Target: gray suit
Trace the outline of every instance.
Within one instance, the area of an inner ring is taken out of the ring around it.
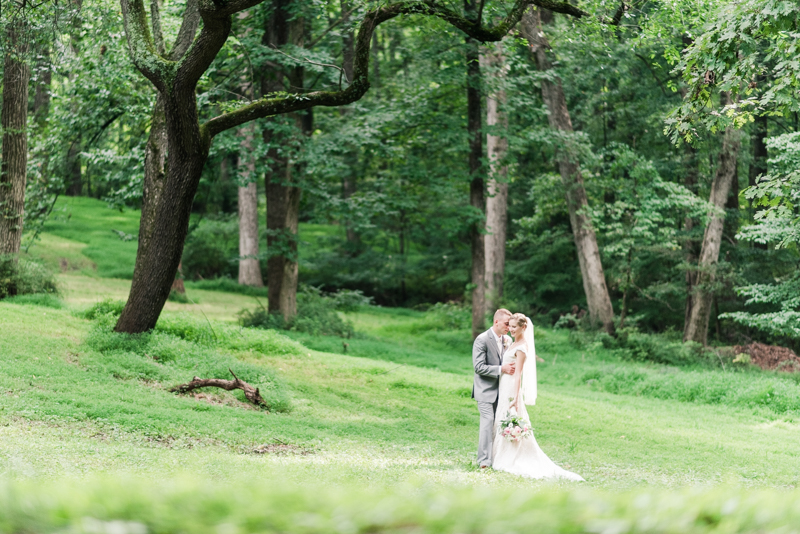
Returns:
[[[501,375],[501,355],[493,333],[488,329],[474,340],[472,356],[475,373],[474,378],[472,397],[476,399],[480,415],[480,422],[479,439],[477,460],[479,465],[492,465],[492,451],[493,431],[495,412],[497,406],[499,379]]]

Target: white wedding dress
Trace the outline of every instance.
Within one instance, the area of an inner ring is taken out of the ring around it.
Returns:
[[[516,442],[507,441],[499,433],[500,421],[505,418],[510,406],[509,399],[515,397],[514,384],[514,375],[502,374],[499,381],[498,404],[495,416],[492,467],[496,470],[508,472],[513,474],[536,479],[551,478],[561,478],[577,481],[584,481],[582,477],[576,474],[565,470],[551,461],[541,449],[533,435]],[[535,365],[535,352],[530,355],[524,345],[519,345],[510,348],[503,354],[502,364],[516,362],[516,351],[523,351],[526,355],[526,361],[525,370],[529,369],[528,365]],[[522,401],[519,405],[519,415],[523,418],[530,421],[525,405]],[[532,332],[532,327],[529,322],[529,327]],[[528,362],[529,357],[534,359]]]

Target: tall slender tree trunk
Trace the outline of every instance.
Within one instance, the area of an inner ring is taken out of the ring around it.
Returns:
[[[685,324],[683,340],[706,344],[709,321],[714,298],[713,292],[708,287],[715,279],[715,270],[719,257],[725,217],[724,212],[720,215],[714,214],[706,226],[698,264],[697,283],[691,296],[692,302],[688,320]],[[710,194],[710,203],[720,210],[725,208],[733,181],[736,179],[737,161],[740,145],[740,132],[729,126],[723,134],[723,145],[718,158],[718,163]],[[727,102],[729,97],[725,93],[722,98],[724,106]]]
[[[239,169],[244,169],[245,178],[247,185],[238,187],[239,246],[239,267],[238,280],[239,284],[257,287],[264,287],[259,259],[258,210],[258,194],[256,182],[252,181],[255,176],[255,161],[253,151],[255,123],[250,123],[239,130],[242,137]]]
[[[696,194],[697,192],[698,179],[697,152],[695,148],[687,144],[685,150],[685,161],[686,173],[684,179],[684,184],[686,188]],[[690,217],[684,218],[684,230],[687,235],[687,240],[683,245],[685,262],[687,266],[693,266],[697,260],[697,248],[698,243],[690,237],[693,229],[695,225],[695,221]],[[685,309],[685,324],[688,323],[692,307],[692,295],[696,281],[697,272],[691,268],[687,268],[685,275],[686,294]]]
[[[485,268],[486,292],[486,312],[490,313],[499,308],[503,293],[503,283],[505,267],[505,253],[507,229],[508,169],[504,162],[508,148],[508,140],[503,134],[508,126],[508,120],[503,108],[506,102],[506,93],[502,84],[505,78],[506,66],[502,42],[496,44],[494,49],[485,49],[481,57],[482,67],[491,71],[491,76],[501,84],[493,94],[488,94],[486,98],[486,122],[488,127],[495,129],[495,133],[488,133],[486,141],[490,175],[486,203]]]
[[[558,166],[565,192],[571,225],[577,250],[590,317],[593,323],[600,323],[606,332],[613,334],[615,330],[614,323],[614,313],[605,278],[596,235],[586,211],[588,207],[588,200],[579,164],[571,153],[568,146],[560,150],[557,155]],[[553,72],[541,81],[543,99],[547,108],[550,127],[554,130],[571,133],[573,129],[571,119],[561,81]],[[541,11],[531,9],[524,14],[520,26],[520,31],[530,44],[531,51],[538,69],[543,72],[552,72],[552,64],[548,56],[549,44],[542,30]]]
[[[299,273],[297,239],[301,190],[296,184],[298,171],[287,154],[291,149],[289,136],[281,136],[277,141],[284,143],[282,154],[274,147],[268,151],[273,166],[265,175],[265,192],[267,200],[267,245],[268,255],[267,266],[268,312],[281,314],[286,321],[297,315],[297,292]],[[303,47],[305,25],[304,20],[290,13],[290,0],[273,0],[273,14],[267,24],[264,40],[268,46],[278,47],[288,44]],[[297,131],[309,135],[313,126],[312,110],[307,110],[304,114],[292,113]],[[290,69],[286,78],[289,90],[293,92],[302,91],[304,75],[302,66]],[[285,91],[281,79],[265,79],[262,83],[263,92]],[[277,142],[273,134],[265,129],[265,140],[268,144]]]
[[[472,334],[475,339],[486,327],[485,282],[485,242],[483,232],[485,225],[484,215],[485,205],[485,186],[481,161],[483,154],[480,57],[478,41],[468,37],[466,41],[467,85],[467,123],[469,147],[470,205],[480,214],[470,228],[471,248],[472,318]],[[477,19],[477,7],[472,0],[465,0],[465,10],[468,18]]]
[[[12,22],[7,35],[8,46],[4,57],[2,116],[0,120],[3,129],[2,146],[2,166],[0,170],[0,255],[15,255],[19,253],[24,219],[24,204],[28,159],[27,137],[28,86],[30,79],[30,69],[24,57],[28,48],[24,38],[22,24]]]
[[[353,82],[354,72],[354,53],[355,35],[353,30],[350,26],[350,16],[351,4],[346,0],[341,0],[342,22],[343,29],[342,38],[342,66],[348,83]],[[347,200],[354,195],[357,190],[358,166],[358,155],[357,148],[353,146],[347,146],[344,157],[345,163],[345,169],[342,178],[342,197]],[[358,244],[361,239],[349,221],[345,226],[346,237],[347,243]],[[347,106],[339,107],[340,115],[344,117],[350,113],[351,109]]]

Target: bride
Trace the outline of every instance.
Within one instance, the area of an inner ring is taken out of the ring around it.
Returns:
[[[533,324],[524,314],[518,313],[512,315],[509,324],[509,332],[514,338],[514,343],[504,352],[502,364],[516,362],[516,372],[512,375],[502,373],[499,384],[498,404],[495,416],[492,465],[494,469],[536,479],[556,477],[583,482],[583,477],[559,467],[548,458],[538,445],[533,435],[515,442],[504,440],[500,430],[500,421],[506,418],[507,413],[511,410],[524,419],[529,420],[525,404],[535,404],[536,394],[536,357],[533,336]]]

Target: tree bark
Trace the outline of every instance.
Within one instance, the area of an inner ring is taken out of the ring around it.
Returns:
[[[273,166],[265,175],[265,191],[267,202],[267,248],[268,252],[267,267],[268,313],[279,313],[287,322],[297,314],[297,291],[299,275],[297,234],[298,230],[301,190],[297,185],[296,175],[298,171],[288,153],[295,148],[291,144],[300,145],[301,141],[285,136],[276,139],[274,135],[265,130],[265,140],[267,144],[283,143],[281,153],[273,146],[268,153]],[[292,17],[289,0],[273,0],[273,12],[263,39],[268,46],[280,47],[287,44],[303,47],[305,23],[301,17]],[[289,69],[285,79],[290,92],[301,92],[304,80],[304,70],[301,66]],[[304,115],[293,113],[296,131],[310,134],[313,126],[311,111],[309,109]],[[283,79],[266,80],[265,93],[284,90]]]
[[[571,225],[577,250],[590,317],[594,324],[600,323],[606,332],[614,334],[614,313],[605,278],[595,232],[587,215],[588,201],[580,166],[568,148],[559,150],[557,156],[558,166],[565,192]],[[548,110],[548,118],[551,129],[572,134],[573,130],[571,119],[561,81],[553,72],[541,81],[543,99]],[[521,33],[526,38],[538,69],[543,72],[552,71],[553,67],[547,53],[550,47],[542,28],[540,10],[531,9],[524,14],[520,26]]]
[[[187,233],[191,209],[202,171],[208,157],[209,143],[200,132],[194,88],[174,87],[170,93],[159,93],[163,101],[167,143],[166,173],[161,184],[145,184],[137,257],[131,289],[127,302],[115,328],[117,332],[139,333],[154,328],[168,296],[180,262]],[[148,192],[148,185],[156,186]]]
[[[716,265],[718,261],[725,218],[724,213],[712,215],[706,227],[698,264],[697,281],[692,294],[692,302],[688,320],[685,324],[683,340],[706,344],[708,328],[714,295],[708,286],[714,282]],[[737,162],[740,145],[740,132],[729,126],[723,134],[723,145],[718,158],[718,163],[710,194],[710,203],[721,211],[725,208],[732,183],[736,178]],[[727,95],[723,95],[723,106],[727,100]]]
[[[22,34],[23,30],[19,22],[11,25],[7,35],[8,45],[4,59],[2,116],[0,120],[3,129],[2,146],[2,166],[0,170],[0,255],[15,255],[19,253],[24,219],[24,205],[27,169],[27,131],[28,87],[30,79],[30,69],[25,59],[28,47]]]
[[[486,292],[486,313],[492,313],[499,307],[503,294],[503,284],[505,265],[506,231],[507,233],[508,169],[504,162],[508,148],[508,139],[501,133],[508,129],[508,121],[503,107],[506,102],[505,90],[501,85],[494,93],[486,96],[486,118],[487,126],[499,131],[487,134],[487,151],[490,168],[490,175],[486,203],[485,268]],[[505,77],[506,65],[501,41],[494,50],[485,50],[481,57],[481,64],[492,71],[492,76],[502,84]]]
[[[686,168],[686,173],[684,179],[684,185],[690,191],[696,194],[697,192],[698,179],[697,152],[695,148],[687,144],[685,146],[685,158],[684,165]],[[696,222],[690,217],[684,218],[684,230],[687,235],[687,240],[683,245],[685,261],[687,266],[692,266],[697,260],[697,242],[690,238],[691,232]],[[686,294],[685,309],[685,324],[688,323],[692,307],[692,297],[693,289],[696,284],[696,270],[687,267],[685,275]]]
[[[239,284],[257,287],[264,287],[259,260],[258,209],[258,194],[256,182],[252,181],[255,174],[255,161],[252,154],[253,148],[254,124],[250,124],[242,128],[243,139],[240,145],[242,149],[239,168],[245,168],[247,185],[238,187],[239,244],[239,269],[238,280]]]
[[[352,8],[349,2],[345,0],[341,0],[342,22],[343,29],[342,40],[342,65],[348,84],[353,82],[354,76],[355,35],[349,23],[350,19],[349,13]],[[353,196],[357,190],[357,180],[358,154],[356,148],[348,145],[344,154],[345,166],[344,174],[342,178],[342,197],[346,200]],[[348,243],[358,244],[360,240],[351,222],[347,222],[345,226],[346,239]],[[340,107],[340,115],[345,116],[349,114],[351,108],[345,107]]]
[[[467,125],[469,144],[470,203],[477,215],[470,229],[471,249],[472,317],[472,331],[473,339],[484,331],[486,310],[485,297],[486,288],[485,281],[485,243],[483,231],[485,224],[485,186],[481,161],[483,155],[480,58],[478,41],[468,37],[466,52],[467,74]],[[465,1],[467,16],[476,9],[470,0]]]

